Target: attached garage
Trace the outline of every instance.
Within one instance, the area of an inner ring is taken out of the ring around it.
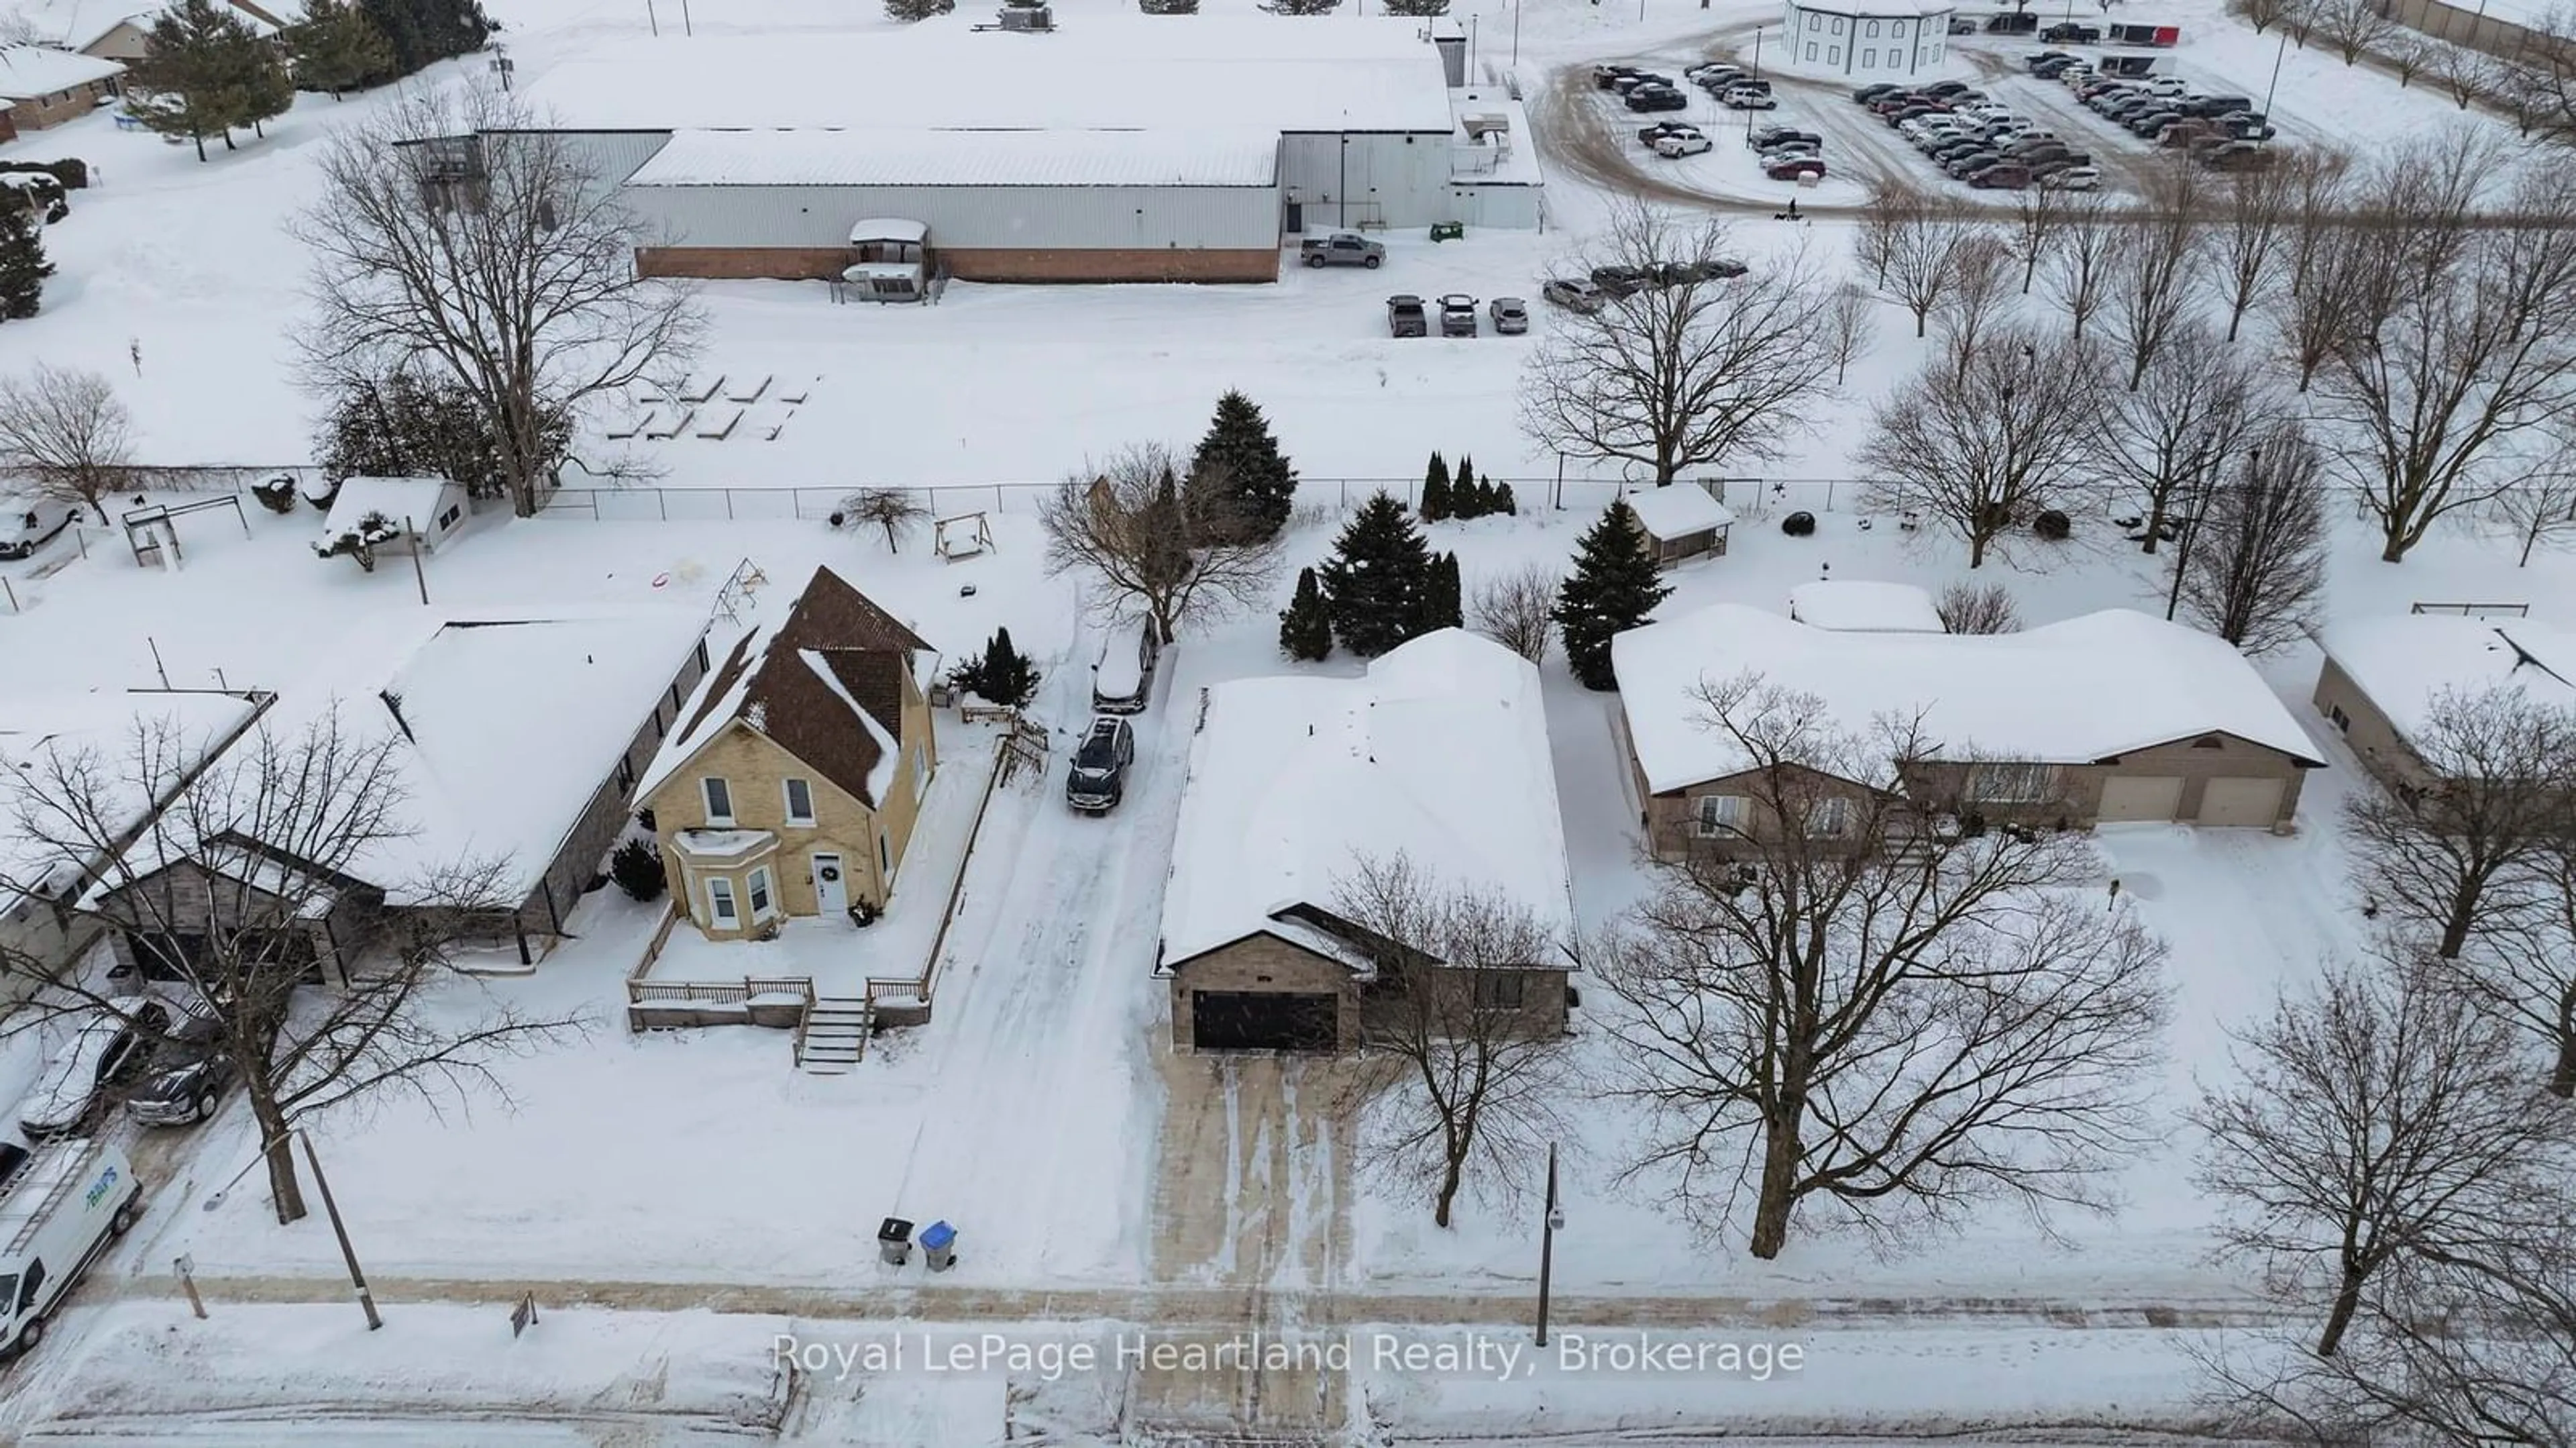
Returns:
[[[2181,776],[2141,776],[2111,775],[2105,779],[2098,819],[2102,823],[2140,822],[2171,822],[2177,818],[2181,809],[2184,781]]]
[[[2279,778],[2242,778],[2218,777],[2207,780],[2196,822],[2205,826],[2273,828],[2279,818],[2285,781]]]
[[[1338,1020],[1340,1003],[1336,995],[1318,993],[1202,990],[1190,993],[1193,1039],[1197,1050],[1332,1052],[1339,1048]]]

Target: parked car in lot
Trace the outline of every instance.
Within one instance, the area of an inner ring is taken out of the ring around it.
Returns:
[[[2237,112],[2252,113],[2253,102],[2249,97],[2238,96],[2194,96],[2186,98],[2178,107],[2185,115],[2217,117]]]
[[[1687,283],[1734,279],[1749,274],[1749,265],[1738,258],[1711,258],[1697,261],[1660,264],[1655,270],[1655,281],[1660,285],[1678,285]]]
[[[2095,167],[2095,163],[2088,153],[2070,152],[2062,155],[2055,155],[2025,162],[2035,176],[2046,176],[2067,170]]]
[[[1757,90],[1739,85],[1732,86],[1718,96],[1720,103],[1729,109],[1740,110],[1775,110],[1778,103],[1768,90]]]
[[[2002,158],[1998,153],[1989,150],[1980,149],[1957,155],[1940,163],[1944,173],[1956,179],[1964,179],[1989,167],[2000,163]]]
[[[2099,189],[2101,182],[2101,172],[2091,165],[2072,165],[2057,169],[2042,170],[2035,177],[2035,183],[2043,189],[2063,191],[2091,191]]]
[[[78,510],[69,504],[50,500],[30,500],[22,507],[13,500],[0,500],[0,560],[17,560],[29,557],[70,527],[76,519]]]
[[[1621,265],[1610,265],[1594,268],[1590,273],[1590,282],[1610,298],[1624,297],[1646,289],[1653,284],[1652,275],[1639,268]]]
[[[126,1099],[127,1113],[140,1124],[159,1126],[193,1124],[209,1119],[238,1078],[233,1057],[224,1049],[221,1024],[214,1017],[191,1014],[180,1018],[165,1037],[152,1045],[148,1061]]]
[[[1465,294],[1444,294],[1439,300],[1441,334],[1445,337],[1475,337],[1479,335],[1478,298]]]
[[[1929,83],[1920,88],[1921,93],[1930,96],[1953,96],[1974,93],[1974,88],[1966,82],[1954,79]]]
[[[1675,159],[1710,152],[1713,144],[1703,135],[1694,133],[1686,136],[1668,136],[1655,142],[1653,148],[1658,155],[1668,159]]]
[[[1809,177],[1822,178],[1827,174],[1826,164],[1820,156],[1799,156],[1766,160],[1763,168],[1768,179],[1794,181]]]
[[[1619,79],[1640,74],[1638,68],[1624,65],[1606,64],[1594,66],[1592,72],[1593,81],[1597,89],[1612,90]]]
[[[1134,734],[1129,720],[1115,717],[1095,718],[1072,760],[1067,779],[1066,796],[1069,807],[1085,813],[1105,813],[1121,802],[1134,755]]]
[[[1803,146],[1821,149],[1824,139],[1816,133],[1792,128],[1769,128],[1750,144],[1756,152],[1769,153],[1786,147]]]
[[[1395,338],[1422,337],[1429,335],[1426,305],[1421,297],[1409,294],[1398,294],[1389,298],[1387,304],[1390,333]]]
[[[2151,109],[2130,118],[2126,124],[2130,131],[2144,139],[2152,140],[2158,137],[2164,129],[2182,118],[2179,113],[2168,109]]]
[[[76,1133],[91,1120],[113,1088],[133,1079],[148,1058],[150,1046],[167,1032],[170,1014],[161,1004],[139,996],[116,999],[85,1021],[48,1063],[33,1089],[20,1104],[20,1131],[31,1141]]]
[[[1550,278],[1543,282],[1540,290],[1543,299],[1554,305],[1582,313],[1595,313],[1610,299],[1604,289],[1587,278]]]
[[[1622,73],[1612,76],[1606,88],[1616,93],[1624,95],[1637,86],[1648,83],[1651,78],[1648,73],[1638,70],[1622,68]]]
[[[1304,264],[1311,268],[1330,266],[1358,266],[1374,270],[1383,264],[1386,250],[1382,244],[1355,231],[1336,230],[1320,235],[1307,235],[1301,238],[1300,255]]]
[[[2043,42],[2074,44],[2098,44],[2102,38],[2102,32],[2099,27],[2070,22],[2063,22],[2044,27],[2038,34]]]
[[[1530,325],[1525,299],[1516,297],[1497,297],[1489,303],[1489,315],[1496,333],[1500,335],[1513,335],[1526,333]]]
[[[1968,184],[1975,189],[2025,189],[2031,182],[2031,174],[2025,166],[2006,161],[2000,161],[1967,175]]]
[[[2276,163],[2280,154],[2256,142],[2232,140],[2198,153],[2197,160],[2211,169],[2223,171],[2259,169]]]
[[[1636,134],[1640,143],[1650,148],[1658,141],[1668,136],[1683,137],[1698,137],[1702,134],[1698,127],[1686,122],[1667,121],[1654,123],[1639,129]]]
[[[1689,103],[1685,93],[1669,86],[1638,87],[1629,92],[1625,100],[1626,107],[1633,112],[1642,113],[1688,110]]]
[[[2025,64],[2030,71],[2037,72],[2044,66],[2068,63],[2080,58],[2070,52],[2054,49],[2046,49],[2026,56]]]
[[[1876,83],[1857,89],[1853,94],[1854,102],[1865,106],[1876,100],[1902,91],[1905,87],[1892,83]]]

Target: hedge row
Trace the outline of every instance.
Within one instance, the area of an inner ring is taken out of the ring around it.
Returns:
[[[68,190],[86,189],[89,183],[89,170],[85,161],[78,159],[63,159],[49,162],[0,161],[0,173],[40,172],[53,175]]]

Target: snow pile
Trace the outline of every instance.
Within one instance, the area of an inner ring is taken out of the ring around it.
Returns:
[[[1362,677],[1278,676],[1213,685],[1192,751],[1164,907],[1160,963],[1164,969],[1260,931],[1283,932],[1275,915],[1299,903],[1331,908],[1338,886],[1363,856],[1383,859],[1402,853],[1452,884],[1499,890],[1563,935],[1571,923],[1567,859],[1539,678],[1529,662],[1479,635],[1450,628],[1415,639],[1373,661]]]
[[[2318,763],[2314,746],[2258,673],[2232,647],[2211,635],[2128,609],[2110,609],[2015,633],[1971,636],[1831,631],[1740,604],[1722,603],[1621,634],[1612,645],[1625,719],[1650,790],[1660,793],[1736,773],[1751,762],[1738,744],[1705,724],[1701,688],[1751,674],[1780,689],[1816,697],[1842,729],[1865,732],[1878,720],[1921,718],[1934,758],[1977,756],[2029,763],[2079,764],[2217,731]]]
[[[2436,699],[2444,693],[2476,694],[2499,688],[2516,688],[2537,704],[2576,709],[2576,639],[2552,627],[2525,619],[2500,620],[2448,615],[2405,614],[2330,624],[2319,637],[2327,657],[2376,705],[2402,737],[2420,732]]]
[[[1810,627],[1836,631],[1943,633],[1947,631],[1929,591],[1914,585],[1864,580],[1822,580],[1801,585],[1789,591],[1789,617]]]

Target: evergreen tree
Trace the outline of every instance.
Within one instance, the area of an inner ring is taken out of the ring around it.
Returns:
[[[667,878],[658,850],[652,841],[636,837],[620,845],[612,852],[610,859],[610,876],[622,891],[638,902],[649,902],[660,897],[667,886]]]
[[[14,194],[0,193],[0,321],[27,319],[38,315],[44,282],[55,270],[45,255],[41,235],[28,212],[14,203]]]
[[[1562,585],[1553,616],[1560,628],[1572,672],[1588,689],[1605,690],[1616,688],[1610,644],[1617,633],[1643,624],[1654,608],[1670,593],[1648,551],[1646,534],[1635,513],[1623,500],[1614,500],[1598,522],[1579,539],[1574,570]]]
[[[1291,603],[1281,614],[1280,645],[1283,652],[1292,659],[1309,662],[1320,661],[1329,656],[1333,644],[1331,615],[1313,568],[1300,569]]]
[[[482,10],[478,0],[358,0],[359,6],[383,36],[394,54],[394,75],[408,75],[432,63],[479,49],[496,28]]]
[[[337,100],[348,90],[359,89],[392,76],[398,66],[391,43],[369,15],[348,0],[306,0],[303,21],[287,32],[296,83],[302,88],[327,92]]]
[[[1510,483],[1504,482],[1496,488],[1493,499],[1493,505],[1489,510],[1507,516],[1517,516],[1517,506]]]
[[[1448,467],[1442,454],[1435,450],[1430,457],[1418,513],[1425,524],[1444,520],[1452,516],[1451,482]]]
[[[231,131],[281,114],[292,102],[293,89],[274,45],[257,35],[229,8],[219,9],[209,0],[177,0],[151,24],[148,55],[131,64],[128,112],[155,133],[190,137],[202,162],[206,136],[217,135],[232,150]]]
[[[1459,566],[1454,553],[1442,553],[1431,557],[1420,599],[1414,635],[1463,626],[1463,597]]]
[[[1198,446],[1190,466],[1191,486],[1221,489],[1241,522],[1243,541],[1274,538],[1285,525],[1293,505],[1296,476],[1272,434],[1259,407],[1238,391],[1229,390],[1218,401],[1210,428]]]
[[[1334,635],[1342,646],[1365,658],[1382,654],[1417,633],[1430,561],[1425,541],[1401,503],[1382,491],[1371,498],[1338,537],[1333,555],[1323,564],[1318,577],[1325,592]]]
[[[408,373],[396,373],[384,378],[350,384],[333,402],[319,442],[319,462],[326,476],[335,480],[353,476],[439,476],[463,483],[473,498],[506,497],[508,486],[500,442],[488,425],[488,415],[456,384],[427,382]],[[548,423],[548,441],[559,453],[570,448],[569,420],[558,410]]]
[[[989,702],[1012,707],[1024,706],[1035,694],[1041,675],[1031,660],[1016,649],[1006,627],[998,629],[980,655],[961,662],[951,671],[950,683]]]
[[[1484,514],[1484,497],[1473,469],[1471,457],[1462,457],[1451,487],[1451,510],[1454,517],[1468,521]]]

